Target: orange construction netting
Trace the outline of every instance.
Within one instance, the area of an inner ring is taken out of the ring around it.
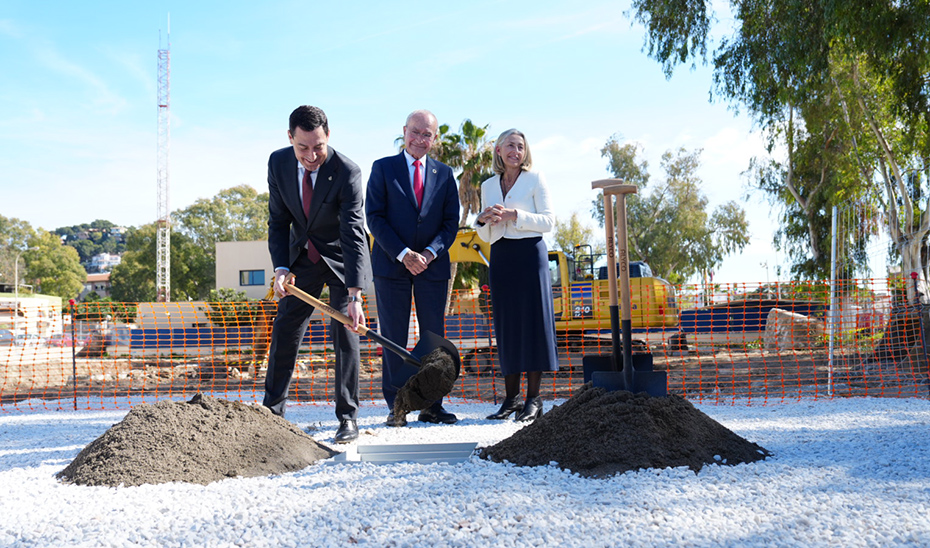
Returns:
[[[673,325],[648,325],[649,319],[633,323],[633,353],[650,354],[656,371],[667,371],[667,391],[701,403],[765,403],[805,397],[820,398],[859,396],[892,397],[928,397],[928,307],[907,294],[909,279],[857,279],[829,282],[690,285],[675,287],[675,294],[656,304],[641,300],[637,306],[671,307],[678,316]],[[199,392],[242,401],[261,401],[268,348],[276,304],[268,300],[233,303],[85,303],[63,310],[31,310],[25,305],[12,312],[14,321],[1,317],[12,336],[0,340],[0,411],[40,408],[63,409],[126,408],[153,400],[185,398]],[[455,291],[447,311],[446,335],[460,350],[463,371],[450,397],[471,400],[497,400],[503,392],[503,380],[497,373],[493,320],[486,289]],[[611,356],[611,325],[606,314],[596,313],[580,325],[556,308],[560,371],[544,375],[543,394],[549,399],[568,398],[584,383],[585,356]],[[315,314],[301,349],[291,388],[292,402],[331,401],[334,373],[327,319]],[[381,348],[362,338],[361,399],[381,400]],[[370,328],[377,330],[377,311],[372,298],[365,303]],[[419,339],[416,321],[413,317],[408,349]],[[607,302],[594,302],[594,308],[605,312]]]

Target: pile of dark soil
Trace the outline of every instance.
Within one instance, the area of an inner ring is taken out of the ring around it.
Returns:
[[[457,378],[457,372],[454,359],[444,348],[438,348],[433,350],[422,359],[419,371],[408,379],[404,386],[399,389],[396,396],[393,411],[396,416],[404,416],[409,412],[426,409],[434,402],[446,396],[452,389]]]
[[[119,422],[82,450],[77,456],[57,477],[64,481],[82,485],[125,486],[179,482],[206,484],[229,477],[249,477],[279,474],[302,469],[319,460],[333,456],[336,452],[320,444],[288,421],[274,415],[264,406],[252,406],[198,394],[188,402],[162,401],[152,405],[142,405],[132,410]]]
[[[553,408],[536,421],[495,445],[484,448],[478,453],[481,457],[497,462],[507,461],[520,466],[538,466],[556,462],[562,468],[586,477],[606,477],[631,470],[686,466],[697,473],[706,463],[733,465],[758,461],[771,455],[767,450],[737,435],[694,407],[690,402],[678,396],[658,397],[621,391],[610,392],[587,384],[565,403]]]

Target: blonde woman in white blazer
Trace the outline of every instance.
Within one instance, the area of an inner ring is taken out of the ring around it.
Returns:
[[[532,159],[525,135],[515,128],[502,133],[494,145],[493,168],[497,175],[482,183],[481,191],[483,210],[477,217],[476,226],[479,236],[491,244],[489,279],[499,363],[505,382],[506,395],[499,410],[487,418],[502,420],[516,412],[516,421],[533,421],[543,413],[543,404],[539,395],[542,372],[558,370],[553,302],[546,244],[541,235],[554,229],[555,220],[545,179],[541,174],[530,171]],[[526,398],[524,402],[519,401],[521,373],[526,373]]]

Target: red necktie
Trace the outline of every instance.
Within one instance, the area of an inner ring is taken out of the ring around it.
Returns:
[[[304,213],[309,225],[309,217],[310,205],[313,194],[313,189],[310,171],[306,169],[303,180],[303,189],[302,204]],[[308,240],[307,243],[307,255],[311,262],[316,263],[320,260],[321,256],[312,242]]]
[[[419,160],[415,160],[414,165],[415,169],[414,174],[413,186],[417,202],[418,208],[421,208],[424,194],[424,188],[421,170],[420,169],[421,163]]]

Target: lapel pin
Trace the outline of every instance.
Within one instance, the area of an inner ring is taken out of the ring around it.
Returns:
[[[328,178],[329,181],[332,181],[333,177],[330,175]]]
[[[432,172],[433,174],[437,174],[437,170],[436,169],[432,169]]]

